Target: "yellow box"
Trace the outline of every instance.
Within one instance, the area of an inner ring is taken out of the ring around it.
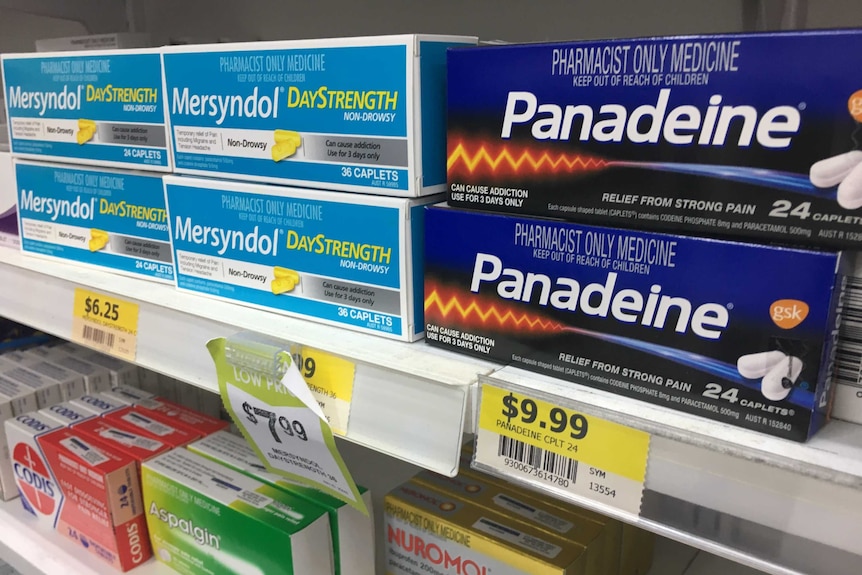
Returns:
[[[455,479],[428,471],[424,471],[412,478],[416,482],[439,491],[443,491],[457,498],[507,516],[516,521],[543,531],[555,539],[579,544],[587,548],[589,566],[600,574],[618,574],[620,559],[620,539],[613,529],[606,529],[606,523],[567,512],[555,505],[547,505],[529,500],[516,488],[509,489],[485,480],[477,474],[460,473]]]
[[[587,549],[581,545],[561,541],[550,537],[544,532],[489,509],[470,503],[410,480],[387,494],[384,503],[384,516],[386,535],[386,575],[406,575],[419,572],[441,573],[451,575],[606,575],[589,569]]]

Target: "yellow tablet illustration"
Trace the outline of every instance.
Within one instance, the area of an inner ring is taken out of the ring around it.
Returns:
[[[274,144],[271,150],[272,158],[274,162],[278,162],[294,155],[302,143],[301,135],[297,131],[283,130],[275,130],[274,135]]]
[[[96,229],[90,229],[90,238],[88,244],[89,250],[92,252],[98,251],[104,248],[107,244],[109,240],[109,236],[108,232]]]
[[[96,122],[91,120],[79,119],[78,122],[78,131],[76,135],[77,144],[81,145],[89,141],[94,137],[96,130]]]
[[[291,269],[275,266],[273,272],[275,278],[271,283],[271,290],[274,295],[279,295],[293,291],[299,283],[300,279],[299,273]]]

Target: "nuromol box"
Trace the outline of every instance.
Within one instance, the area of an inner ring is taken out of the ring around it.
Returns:
[[[421,294],[425,204],[441,200],[441,195],[417,199],[339,193],[171,176],[164,177],[178,288],[300,317],[411,342],[423,333]]]
[[[173,268],[163,188],[160,176],[130,172],[15,160],[18,195],[18,212],[23,251],[106,268],[151,279],[169,282],[173,280]]]
[[[639,232],[435,206],[426,215],[427,235],[435,240],[426,243],[425,296],[426,340],[432,344],[789,439],[804,441],[826,422],[830,408],[836,344],[846,286],[845,259],[838,254],[655,233]]]
[[[862,239],[862,78],[850,71],[862,69],[862,30],[845,30],[673,37],[488,47],[450,50],[448,61],[448,178],[451,206],[550,216],[591,223],[708,235],[775,240],[787,243],[856,249]]]
[[[165,110],[162,95],[162,68],[158,50],[125,50],[76,53],[2,54],[2,71],[11,151],[15,157],[167,172],[171,170],[166,128]]]
[[[164,49],[165,90],[169,114],[176,172],[336,190],[398,196],[420,196],[445,190],[445,61],[447,47],[475,44],[477,38],[445,36],[403,35],[378,37],[170,47]]]

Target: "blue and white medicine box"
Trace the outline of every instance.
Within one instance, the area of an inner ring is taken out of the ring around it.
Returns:
[[[411,199],[308,190],[266,185],[165,175],[164,182],[178,288],[263,309],[410,342],[421,337],[424,331],[422,292],[425,205],[441,200],[442,195]]]
[[[446,182],[446,52],[449,47],[477,44],[476,37],[401,35],[393,36],[167,47],[163,52],[164,75],[175,171],[181,173],[410,198],[444,191]]]
[[[116,272],[167,282],[173,282],[173,266],[163,188],[160,176],[152,174],[15,160],[19,225],[22,250],[27,253],[52,257],[79,263],[98,266]]]
[[[14,157],[166,172],[171,171],[162,88],[162,71],[159,51],[154,49],[64,53],[2,54],[2,71],[11,150]]]

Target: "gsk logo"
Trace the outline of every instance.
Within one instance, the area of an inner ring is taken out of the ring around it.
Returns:
[[[848,100],[848,109],[851,115],[858,122],[862,122],[862,90],[858,90],[852,94]]]
[[[772,321],[779,327],[783,329],[793,329],[804,321],[809,312],[809,305],[801,300],[783,299],[772,303],[770,307],[770,313]]]

